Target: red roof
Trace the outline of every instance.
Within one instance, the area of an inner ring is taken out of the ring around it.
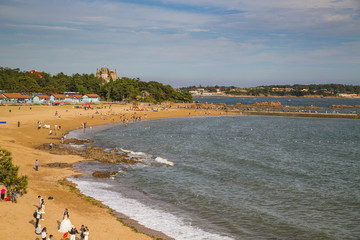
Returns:
[[[4,96],[0,94],[0,99],[5,99],[5,97]]]
[[[3,95],[7,98],[11,98],[26,99],[30,99],[32,98],[28,95],[17,93],[3,93]]]
[[[82,99],[82,95],[71,95],[72,98]],[[69,95],[69,97],[70,97],[70,96]]]
[[[96,98],[101,97],[99,95],[95,94],[85,94],[84,97],[85,95],[88,96],[90,98]]]
[[[41,99],[50,99],[50,96],[46,95],[35,95],[37,96]]]
[[[36,70],[32,70],[27,73],[38,75],[41,79],[42,75],[42,72],[37,72]]]
[[[55,94],[51,95],[58,99],[63,99],[67,98],[65,94]]]

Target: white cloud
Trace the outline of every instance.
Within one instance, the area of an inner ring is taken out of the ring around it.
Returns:
[[[22,24],[5,24],[10,27],[21,28],[35,29],[50,30],[70,31],[76,31],[80,29],[69,27],[62,26],[58,26],[40,25]]]
[[[95,68],[105,64],[112,65],[120,71],[125,71],[132,76],[151,76],[176,73],[178,78],[191,75],[207,77],[213,75],[241,75],[242,71],[257,77],[256,72],[249,71],[265,64],[275,65],[280,70],[290,67],[305,65],[359,63],[360,44],[354,40],[360,38],[360,26],[359,1],[309,0],[227,0],[223,1],[213,0],[166,0],[170,3],[187,4],[200,7],[195,11],[187,12],[185,7],[178,11],[174,8],[147,6],[111,1],[47,1],[35,0],[18,3],[0,3],[0,51],[7,59],[0,59],[0,63],[22,61],[26,65],[37,63],[51,69],[41,68],[45,71],[54,72],[80,69],[84,72],[92,72]],[[201,11],[202,7],[206,9],[213,8],[218,11]],[[226,10],[235,10],[229,15]]]
[[[196,28],[198,29],[195,28],[193,29],[185,29],[185,31],[194,32],[209,32],[209,30],[207,29],[200,29]]]
[[[330,14],[325,14],[323,17],[326,22],[342,22],[346,21],[347,22],[351,20],[351,16],[350,15]]]

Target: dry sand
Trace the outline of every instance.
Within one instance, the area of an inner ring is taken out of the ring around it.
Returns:
[[[65,177],[80,173],[68,168],[54,168],[42,167],[42,165],[55,162],[66,163],[74,163],[85,159],[78,156],[68,155],[56,155],[34,149],[39,145],[52,142],[56,143],[60,142],[61,135],[81,127],[81,122],[86,122],[88,127],[96,125],[102,125],[120,121],[119,115],[110,116],[109,114],[125,114],[130,105],[113,104],[109,112],[109,105],[104,105],[107,109],[89,110],[74,108],[74,105],[60,106],[0,106],[0,121],[6,121],[6,124],[0,124],[0,148],[8,150],[12,153],[13,163],[19,166],[20,174],[28,176],[28,193],[18,198],[18,203],[0,201],[0,239],[41,239],[35,232],[33,213],[39,205],[38,194],[45,198],[46,213],[40,223],[42,227],[47,227],[48,234],[53,234],[55,239],[62,239],[62,234],[58,232],[58,227],[62,219],[62,215],[65,208],[69,209],[71,223],[79,229],[82,224],[88,226],[90,233],[89,239],[125,239],[129,240],[136,239],[153,239],[142,233],[137,232],[118,221],[116,217],[109,213],[109,209],[97,206],[84,199],[69,187],[60,183]],[[178,109],[174,106],[168,110],[150,111],[145,112],[137,111],[136,116],[142,116],[144,119],[204,115],[204,110]],[[44,128],[37,130],[37,121],[49,124],[54,132],[54,124],[62,127],[57,132],[57,136],[49,136],[49,130]],[[34,171],[35,159],[39,160],[39,171]],[[210,115],[219,115],[220,111],[211,111]],[[126,115],[128,119],[134,111],[130,111]],[[53,201],[47,200],[49,196],[54,197]],[[95,114],[96,110],[103,114]],[[59,116],[54,116],[57,110]],[[147,117],[143,116],[146,112]],[[20,127],[17,126],[20,121]]]

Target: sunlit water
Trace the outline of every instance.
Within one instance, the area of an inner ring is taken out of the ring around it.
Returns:
[[[119,171],[115,179],[96,179],[89,175],[72,179],[84,194],[97,198],[112,208],[129,216],[144,225],[162,232],[177,239],[351,239],[358,239],[360,235],[360,124],[360,120],[245,116],[215,117],[181,118],[146,121],[130,124],[126,127],[118,125],[98,131],[87,129],[87,134],[95,141],[95,145],[107,148],[120,148],[143,160],[143,164],[127,166],[123,164],[107,164],[96,162],[84,162],[77,165],[77,169],[90,173],[97,170]],[[163,163],[160,167],[154,163]]]
[[[332,113],[332,112],[347,113],[355,113],[360,114],[360,108],[354,108],[354,107],[339,109],[334,109],[329,106],[336,105],[360,106],[360,98],[314,98],[278,97],[205,97],[195,98],[192,100],[196,101],[206,103],[204,102],[213,103],[225,103],[228,105],[235,105],[238,103],[249,105],[256,103],[269,101],[276,102],[276,101],[280,102],[282,106],[301,107],[306,107],[315,106],[323,109],[317,109],[312,111]]]

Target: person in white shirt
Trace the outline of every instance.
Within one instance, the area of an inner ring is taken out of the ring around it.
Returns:
[[[41,233],[42,240],[46,240],[47,232],[46,231],[46,227],[44,227]]]

